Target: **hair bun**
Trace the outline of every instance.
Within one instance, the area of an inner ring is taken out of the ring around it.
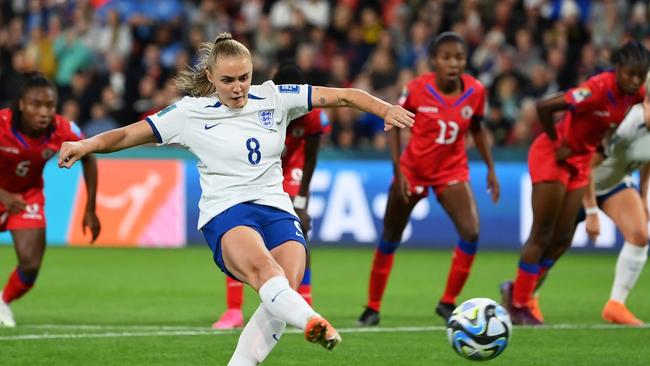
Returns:
[[[220,33],[216,38],[214,42],[214,44],[218,44],[220,42],[233,39],[232,34],[227,32],[222,32],[224,33]]]

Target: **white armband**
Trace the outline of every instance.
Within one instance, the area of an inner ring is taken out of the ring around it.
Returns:
[[[597,215],[599,212],[600,211],[598,207],[596,206],[591,207],[585,208],[585,214],[588,216],[593,215]]]
[[[297,195],[299,196],[295,196],[293,200],[293,204],[294,208],[299,209],[305,209],[307,206],[307,197]]]

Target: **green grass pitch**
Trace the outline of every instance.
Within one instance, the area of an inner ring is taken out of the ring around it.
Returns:
[[[203,247],[174,250],[164,249],[51,248],[47,252],[38,284],[32,292],[12,305],[19,326],[14,329],[0,329],[0,365],[225,365],[237,342],[238,332],[214,332],[209,327],[224,308],[224,277],[213,264],[209,250]],[[448,344],[442,321],[432,311],[442,291],[452,251],[401,250],[397,255],[393,274],[386,292],[380,327],[368,329],[356,327],[355,322],[365,302],[367,282],[372,249],[317,248],[313,250],[313,279],[315,308],[341,330],[343,341],[332,353],[304,341],[301,334],[291,328],[264,364],[271,365],[468,365],[473,364],[455,355]],[[587,254],[569,253],[555,268],[542,293],[541,305],[549,326],[537,329],[516,327],[507,350],[489,365],[650,365],[650,328],[607,327],[600,319],[600,311],[609,294],[616,258],[615,254]],[[501,280],[514,277],[518,254],[509,252],[483,252],[478,255],[474,269],[460,300],[476,297],[498,298],[497,286]],[[627,304],[642,319],[650,322],[650,271],[645,270]],[[0,283],[4,281],[15,264],[13,248],[4,245],[0,250]],[[249,316],[258,304],[255,294],[247,288],[244,312]]]

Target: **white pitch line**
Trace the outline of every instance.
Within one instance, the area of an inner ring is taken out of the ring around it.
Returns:
[[[20,328],[31,328],[81,330],[130,329],[137,331],[129,332],[118,332],[114,331],[101,333],[69,333],[53,334],[49,333],[37,334],[27,334],[8,336],[0,336],[0,341],[33,340],[56,339],[110,338],[133,337],[178,336],[213,336],[234,335],[238,334],[240,330],[213,330],[206,327],[151,326],[123,326],[93,325],[68,325],[43,324],[39,325],[29,325]],[[400,327],[342,328],[338,331],[343,334],[350,333],[405,333],[439,331],[446,330],[445,326],[430,326],[426,327]],[[609,324],[556,324],[552,325],[515,327],[519,330],[578,330],[582,329],[595,330],[636,329],[624,326]],[[293,334],[299,334],[303,331],[296,329],[289,329],[284,333]],[[646,324],[635,328],[650,329],[650,324]]]

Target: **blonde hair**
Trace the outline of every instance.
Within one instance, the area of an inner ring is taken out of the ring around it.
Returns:
[[[202,97],[214,94],[216,91],[214,86],[207,77],[207,70],[212,70],[219,58],[242,56],[246,56],[251,57],[249,50],[242,44],[234,39],[230,33],[220,33],[212,43],[208,42],[203,42],[199,50],[199,62],[194,66],[189,66],[174,78],[174,83],[179,90],[185,94],[194,97]]]

